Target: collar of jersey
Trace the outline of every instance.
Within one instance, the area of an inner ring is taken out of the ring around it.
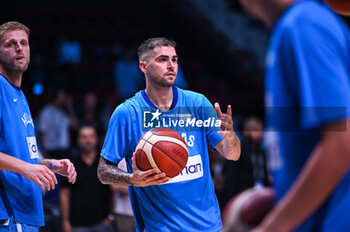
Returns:
[[[172,86],[173,90],[173,100],[172,104],[170,108],[170,110],[174,108],[176,106],[178,99],[178,90],[176,86]],[[146,90],[142,90],[141,92],[142,96],[147,103],[153,108],[158,109],[158,107],[153,104],[147,95],[145,91]]]
[[[21,89],[21,88],[15,85],[14,85],[11,83],[9,81],[4,75],[0,73],[0,77],[1,76],[11,85],[17,90],[20,91]]]

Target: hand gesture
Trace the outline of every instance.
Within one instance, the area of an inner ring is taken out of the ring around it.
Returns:
[[[135,186],[146,187],[144,186],[156,185],[165,183],[170,180],[169,179],[164,172],[162,172],[157,168],[155,168],[145,171],[140,170],[137,166],[135,158],[135,152],[132,158],[133,168],[133,173],[130,178],[130,179],[134,185]]]
[[[218,133],[224,135],[224,137],[223,141],[220,141],[218,145],[215,148],[227,159],[234,160],[238,160],[241,152],[240,143],[240,142],[234,131],[233,126],[232,114],[232,110],[230,104],[227,108],[227,112],[226,114],[221,111],[219,103],[215,103],[214,106],[219,118],[221,121],[221,127],[222,131],[218,131]]]
[[[77,174],[75,170],[74,165],[67,159],[55,160],[57,159],[51,159],[48,166],[51,170],[60,175],[65,176],[67,177],[69,182],[73,184],[74,184],[76,180]]]
[[[231,105],[228,105],[227,109],[227,113],[222,113],[219,103],[216,102],[214,105],[216,111],[219,119],[221,122],[221,130],[223,131],[219,131],[219,134],[227,135],[229,131],[230,133],[234,132],[233,127],[232,112]]]

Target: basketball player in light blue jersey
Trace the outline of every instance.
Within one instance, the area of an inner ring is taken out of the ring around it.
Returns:
[[[265,86],[267,113],[267,120],[266,124],[269,130],[267,134],[268,153],[273,160],[273,168],[272,172],[278,203],[261,224],[254,232],[294,231],[307,232],[311,231],[324,232],[337,232],[350,231],[350,215],[348,211],[350,207],[350,131],[349,127],[350,109],[350,32],[344,21],[323,3],[315,0],[241,0],[245,9],[250,13],[260,18],[272,32],[266,61]],[[339,1],[345,5],[347,1]]]
[[[70,182],[74,184],[76,177],[76,173],[73,165],[68,159],[60,160],[47,159],[39,160],[39,154],[34,130],[34,126],[27,100],[21,89],[22,75],[27,70],[30,58],[29,38],[29,29],[25,26],[17,22],[8,22],[0,25],[0,232],[7,231],[14,231],[37,232],[40,226],[44,226],[44,221],[41,189],[54,189],[57,182],[54,172],[67,177]]]
[[[230,105],[227,110],[227,114],[221,112],[219,104],[215,104],[216,113],[211,103],[201,94],[180,89],[174,85],[178,68],[178,57],[175,50],[176,42],[163,38],[152,38],[142,43],[138,50],[139,66],[146,79],[146,89],[139,92],[116,108],[111,118],[101,155],[98,173],[100,180],[106,184],[113,184],[130,185],[129,190],[138,231],[157,232],[200,232],[219,232],[222,228],[219,205],[216,198],[210,172],[207,142],[213,148],[217,149],[226,159],[237,160],[240,155],[240,142],[233,129],[232,114]],[[182,172],[172,180],[155,168],[147,171],[142,171],[137,167],[133,155],[137,142],[145,132],[154,127],[169,127],[179,132],[187,143],[189,151],[188,163]],[[117,164],[125,157],[127,163],[128,173],[118,169]]]

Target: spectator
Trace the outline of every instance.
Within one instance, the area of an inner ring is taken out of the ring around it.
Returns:
[[[93,125],[96,129],[98,133],[99,138],[105,134],[105,132],[104,125],[100,116],[100,112],[101,113],[99,108],[98,99],[95,93],[90,91],[91,92],[88,92],[84,95],[83,102],[79,111],[79,125],[83,126],[84,125]]]
[[[41,143],[41,147],[45,157],[67,157],[70,147],[70,128],[74,128],[74,129],[78,127],[78,121],[75,112],[73,108],[73,103],[71,98],[67,94],[65,90],[61,89],[57,89],[52,92],[51,101],[43,108],[39,114],[39,135]]]
[[[96,130],[93,126],[84,126],[79,129],[77,142],[79,146],[80,150],[79,156],[72,159],[78,173],[79,173],[79,177],[74,185],[69,184],[67,181],[63,180],[60,183],[60,201],[63,224],[63,232],[114,232],[112,218],[108,216],[111,209],[111,192],[109,186],[106,186],[100,183],[96,174],[97,173],[98,161],[97,149],[98,141]]]

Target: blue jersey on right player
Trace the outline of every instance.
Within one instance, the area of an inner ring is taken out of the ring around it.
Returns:
[[[267,133],[268,153],[273,160],[273,172],[278,201],[282,198],[293,183],[321,137],[317,129],[332,122],[349,118],[350,106],[350,37],[348,28],[339,17],[322,4],[311,0],[295,1],[277,23],[273,31],[268,52],[266,70],[266,88],[267,126],[270,131]],[[325,203],[299,227],[296,231],[350,231],[350,217],[347,212],[350,207],[350,172],[348,172],[341,181]]]
[[[132,173],[132,163],[131,159],[137,143],[143,134],[151,128],[162,126],[174,129],[180,134],[188,144],[189,154],[188,162],[183,172],[166,184],[143,187],[129,187],[132,204],[137,226],[137,231],[145,231],[180,232],[220,232],[222,227],[220,212],[213,185],[210,172],[207,142],[214,148],[224,137],[216,132],[219,130],[217,115],[212,105],[203,95],[173,87],[174,98],[172,108],[166,112],[160,111],[149,99],[144,90],[140,92],[116,108],[111,118],[101,156],[112,162],[117,163],[125,157],[127,163],[128,171]]]

